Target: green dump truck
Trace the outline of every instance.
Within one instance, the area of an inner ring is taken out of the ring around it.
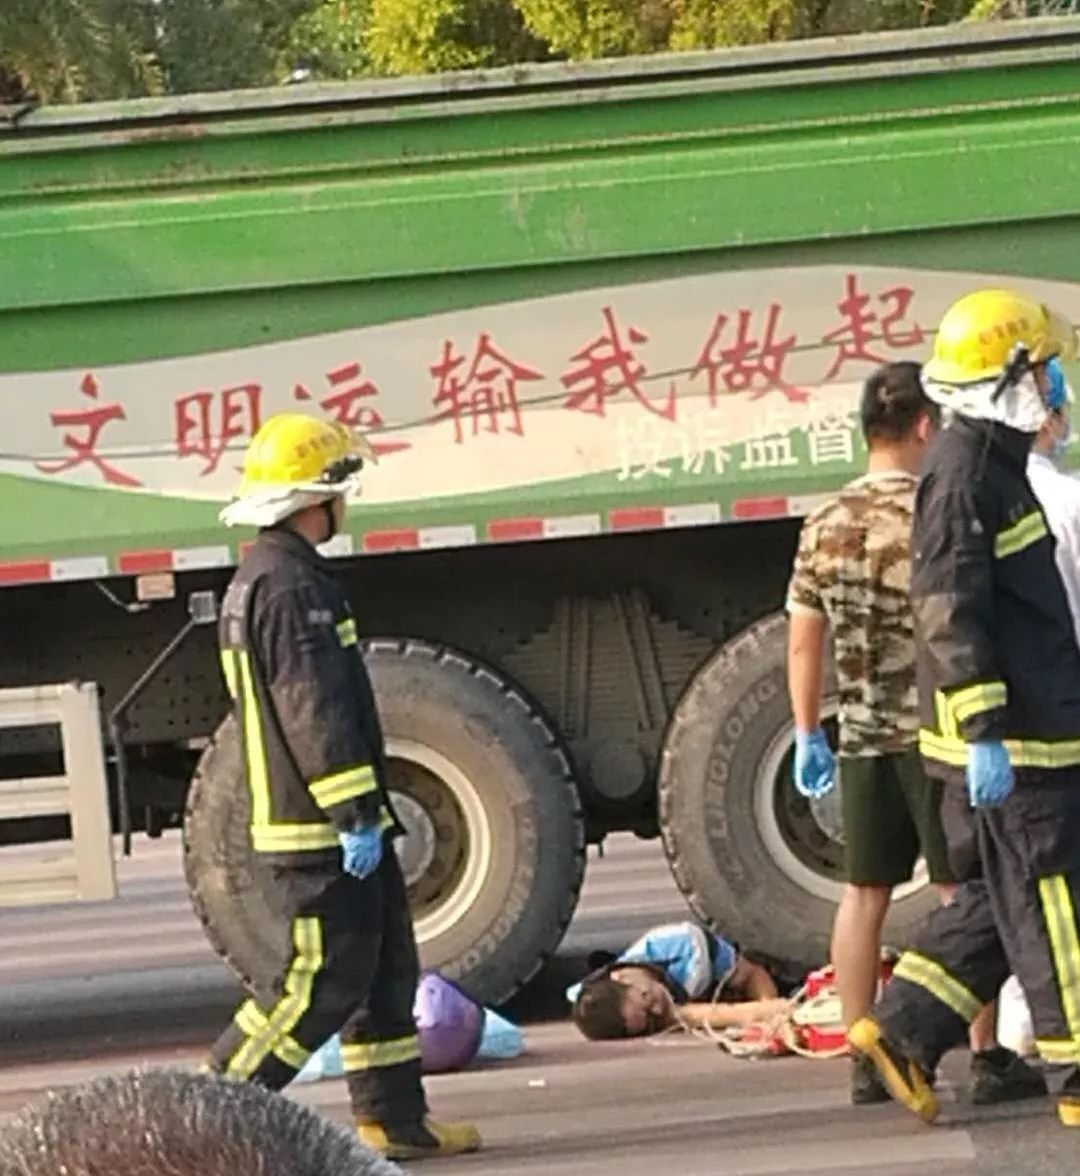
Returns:
[[[783,593],[801,515],[859,470],[863,456],[855,410],[860,383],[878,362],[927,354],[942,309],[973,286],[1006,281],[1080,316],[1080,20],[1061,19],[601,63],[60,108],[0,110],[0,686],[92,680],[113,712],[112,743],[124,751],[116,822],[151,834],[180,820],[194,766],[236,773],[213,735],[226,711],[213,626],[184,626],[220,593],[251,535],[223,531],[216,516],[235,486],[245,440],[270,413],[302,407],[365,430],[380,454],[331,549],[360,620],[387,730],[395,791],[411,834],[402,848],[423,955],[491,1002],[512,994],[555,948],[574,910],[589,845],[620,829],[662,838],[676,881],[695,912],[745,942],[784,956],[821,956],[837,892],[841,845],[834,803],[804,801],[789,784],[792,729],[785,691]],[[195,804],[187,822],[197,906],[213,905],[196,880],[217,868],[246,925],[234,958],[261,948],[241,817]],[[40,730],[0,730],[0,752],[10,776],[48,772],[56,750]],[[4,822],[7,841],[49,836],[47,820]],[[926,901],[914,886],[895,908],[897,936]]]

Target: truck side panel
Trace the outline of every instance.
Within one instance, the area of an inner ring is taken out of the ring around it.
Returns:
[[[866,46],[789,48],[772,60],[750,53],[497,75],[435,84],[404,83],[32,112],[0,136],[0,404],[9,427],[0,456],[0,483],[11,508],[0,522],[0,586],[229,566],[242,547],[216,525],[247,437],[271,412],[302,406],[370,431],[382,454],[336,553],[379,554],[799,515],[858,468],[862,453],[852,409],[858,384],[880,360],[924,354],[943,306],[972,285],[1005,280],[1054,299],[1080,319],[1074,256],[1059,243],[1076,231],[1080,170],[1069,162],[1080,122],[1077,21],[1026,34],[868,39]],[[1054,175],[1054,183],[1012,181],[1021,142],[1024,176]]]

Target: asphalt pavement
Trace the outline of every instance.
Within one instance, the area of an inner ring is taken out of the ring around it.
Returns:
[[[895,1105],[852,1109],[847,1100],[847,1062],[787,1058],[756,1062],[733,1059],[709,1043],[674,1037],[605,1044],[585,1043],[565,1020],[561,992],[566,979],[579,974],[584,954],[596,947],[616,948],[652,923],[686,914],[655,844],[612,838],[605,858],[591,863],[580,912],[559,956],[516,1001],[511,1012],[523,1023],[527,1049],[522,1058],[427,1080],[434,1113],[478,1121],[488,1146],[476,1157],[424,1165],[423,1171],[455,1170],[471,1174],[566,1172],[587,1176],[766,1176],[772,1174],[872,1173],[876,1176],[1062,1176],[1080,1169],[1080,1134],[1059,1127],[1046,1100],[996,1110],[976,1109],[965,1101],[966,1056],[948,1059],[941,1088],[944,1110],[939,1124],[927,1129]],[[112,903],[0,911],[0,1122],[54,1087],[135,1065],[192,1064],[232,1012],[239,989],[207,945],[183,891],[176,838],[140,842],[135,860],[120,863],[121,898]],[[294,1087],[291,1095],[344,1122],[349,1116],[341,1080]]]
[[[119,1049],[142,1041],[179,1045],[203,1040],[231,1016],[242,993],[231,973],[213,952],[191,907],[183,880],[179,834],[169,833],[154,842],[137,836],[132,858],[117,858],[119,897],[113,901],[0,909],[0,1057],[5,1064],[36,1060],[48,1053],[76,1054],[85,1049]],[[533,1021],[563,1015],[565,985],[581,977],[588,952],[600,948],[617,950],[653,924],[689,914],[667,871],[659,845],[626,835],[610,838],[603,858],[591,849],[589,871],[576,917],[555,958],[506,1010],[511,1017]],[[49,850],[40,847],[0,848],[0,854],[33,856]]]

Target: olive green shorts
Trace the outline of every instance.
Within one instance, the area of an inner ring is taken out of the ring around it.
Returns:
[[[840,759],[839,771],[842,790],[842,810],[845,839],[845,870],[849,884],[892,887],[910,880],[920,854],[925,858],[931,882],[946,883],[953,881],[941,818],[942,784],[926,778],[917,749],[874,757]]]

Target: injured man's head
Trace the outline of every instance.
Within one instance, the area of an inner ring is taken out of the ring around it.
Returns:
[[[625,964],[602,970],[584,981],[574,1002],[572,1014],[574,1022],[585,1037],[594,1040],[615,1039],[651,1035],[677,1024],[676,1004],[671,991],[658,970],[646,965]]]
[[[403,1176],[401,1169],[365,1148],[351,1132],[291,1100],[254,1085],[242,1084],[211,1075],[171,1069],[135,1071],[50,1094],[42,1103],[22,1113],[0,1133],[0,1176],[239,1176]]]

